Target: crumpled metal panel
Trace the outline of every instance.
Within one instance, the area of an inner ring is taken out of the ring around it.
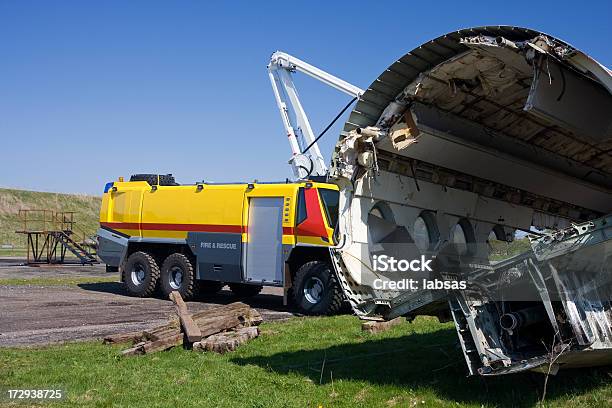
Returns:
[[[577,225],[532,239],[533,250],[489,267],[478,268],[468,265],[457,268],[450,267],[445,270],[471,282],[469,286],[480,288],[481,292],[467,292],[451,294],[448,299],[470,373],[478,373],[482,375],[495,375],[508,374],[550,364],[554,361],[557,368],[607,364],[612,358],[612,215],[590,222]],[[501,321],[499,309],[501,305],[527,301],[542,311],[537,316],[538,326],[550,325],[551,341],[539,355],[525,354],[516,344],[530,331],[514,333],[506,328],[501,330],[496,321]],[[511,288],[521,281],[520,291]],[[535,287],[536,291],[524,291],[529,286]],[[473,358],[474,350],[480,358]],[[593,359],[594,354],[599,357],[599,361]]]
[[[564,310],[578,344],[595,348],[612,348],[612,215],[584,224],[577,225],[534,240],[534,253],[555,283],[557,299],[563,303]]]
[[[543,33],[529,29],[511,26],[483,26],[454,31],[437,38],[416,48],[396,61],[370,85],[350,115],[344,127],[344,131],[348,132],[359,127],[373,126],[385,108],[408,84],[416,79],[420,73],[469,49],[459,41],[464,37],[481,35],[492,36],[506,36],[520,41],[535,37]],[[363,114],[365,103],[377,106],[377,114],[368,116]],[[394,72],[401,75],[401,80],[389,82],[389,72]]]
[[[560,126],[572,129],[591,138],[594,143],[600,143],[612,138],[612,101],[607,90],[602,86],[593,81],[584,81],[573,71],[554,61],[547,61],[547,68],[550,73],[537,71],[525,106],[525,110]]]

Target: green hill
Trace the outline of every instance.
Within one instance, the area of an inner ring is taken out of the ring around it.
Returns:
[[[84,233],[89,236],[95,234],[98,224],[98,219],[101,197],[76,194],[64,194],[8,189],[0,189],[0,255],[8,255],[16,253],[22,253],[25,248],[26,242],[24,234],[15,234],[15,231],[23,229],[23,224],[18,215],[20,209],[41,209],[57,211],[74,211],[75,233],[79,234]],[[6,246],[13,246],[17,249],[7,249]]]

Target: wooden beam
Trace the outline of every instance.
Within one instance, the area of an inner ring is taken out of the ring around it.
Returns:
[[[191,315],[189,313],[186,305],[178,291],[172,291],[170,295],[170,299],[174,302],[177,314],[186,337],[189,342],[192,343],[202,340],[202,334],[199,328],[193,320]]]
[[[235,349],[240,345],[255,337],[259,336],[259,328],[255,326],[244,327],[233,330],[212,335],[200,342],[194,343],[193,348],[194,351],[212,351],[218,353],[223,353],[236,350]]]
[[[136,344],[131,348],[122,351],[122,355],[124,356],[141,355],[154,353],[160,351],[166,350],[179,345],[183,343],[183,335],[180,333],[178,333],[159,340],[145,342],[141,342]]]
[[[142,340],[145,336],[143,331],[124,333],[106,336],[103,340],[103,344],[114,344],[130,342],[137,342]]]

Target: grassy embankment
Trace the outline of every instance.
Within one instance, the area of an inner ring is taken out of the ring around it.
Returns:
[[[74,211],[75,229],[77,234],[84,233],[89,236],[94,234],[97,228],[101,197],[75,194],[62,194],[9,189],[0,189],[0,256],[20,256],[25,254],[26,242],[25,235],[14,232],[23,229],[23,224],[18,215],[20,209],[44,209],[56,211]],[[15,247],[13,248],[2,248],[3,244]]]

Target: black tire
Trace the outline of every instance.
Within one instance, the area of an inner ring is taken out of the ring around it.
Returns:
[[[160,269],[154,258],[149,254],[145,252],[135,252],[129,256],[123,270],[123,280],[127,291],[131,296],[140,297],[147,297],[151,296],[155,289],[160,276]]]
[[[172,291],[178,291],[184,300],[189,300],[194,297],[196,290],[196,286],[194,270],[191,262],[186,256],[180,253],[175,253],[168,256],[164,261],[161,269],[160,288],[163,296],[167,299]]]
[[[246,298],[255,296],[260,293],[264,286],[257,285],[238,283],[228,283],[229,287],[233,293],[235,295],[240,298]]]
[[[222,282],[216,281],[202,280],[197,282],[198,289],[198,293],[202,295],[213,295],[217,293],[222,289],[225,284]]]
[[[340,286],[330,264],[320,261],[311,261],[301,266],[296,273],[292,290],[294,304],[300,313],[311,315],[331,315],[341,312],[344,303],[343,296]]]
[[[175,180],[172,174],[163,175],[153,174],[135,174],[130,177],[130,181],[145,181],[151,186],[155,185],[168,186],[178,185]]]

